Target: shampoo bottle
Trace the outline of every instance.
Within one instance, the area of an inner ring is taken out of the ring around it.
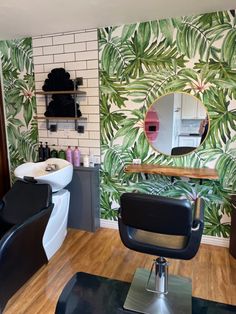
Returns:
[[[73,152],[73,164],[75,167],[79,167],[80,165],[80,152],[77,146],[75,146],[75,148]]]
[[[48,160],[46,159],[50,158],[50,148],[48,146],[48,142],[45,142],[46,146],[45,144],[44,153],[44,160]]]
[[[39,162],[44,161],[44,149],[41,141],[40,144],[38,151],[38,158]]]
[[[50,156],[52,158],[58,158],[58,153],[56,149],[54,147],[51,151]]]
[[[66,160],[71,163],[73,163],[72,152],[71,148],[69,145],[66,151]]]
[[[58,153],[58,157],[62,159],[66,159],[66,152],[65,151],[61,149]]]

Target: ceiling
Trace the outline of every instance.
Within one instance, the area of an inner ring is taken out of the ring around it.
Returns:
[[[33,36],[64,32],[78,30],[131,23],[165,18],[226,10],[236,8],[236,0],[197,0],[137,0],[50,0],[0,0],[0,39],[11,39],[28,36]]]

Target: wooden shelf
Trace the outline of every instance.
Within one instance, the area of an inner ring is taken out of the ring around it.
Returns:
[[[143,164],[139,165],[129,164],[123,169],[127,173],[136,173],[155,174],[169,176],[185,177],[201,179],[210,179],[215,180],[219,179],[219,175],[215,169],[205,168],[191,168],[163,166],[159,165]]]
[[[86,95],[86,92],[84,91],[73,90],[69,91],[68,90],[66,91],[50,91],[44,92],[46,91],[41,91],[35,92],[35,95],[49,95],[56,94],[54,95],[67,94],[72,94],[76,95],[74,94],[81,95]]]
[[[54,117],[38,116],[34,116],[34,119],[39,120],[74,120],[72,121],[76,120],[87,121],[87,118],[83,117]]]

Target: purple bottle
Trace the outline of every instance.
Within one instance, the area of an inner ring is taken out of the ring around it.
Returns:
[[[66,160],[71,163],[73,163],[72,152],[71,148],[69,145],[66,151]]]
[[[73,164],[75,167],[79,167],[80,165],[80,152],[77,146],[75,146],[75,148],[73,152]]]

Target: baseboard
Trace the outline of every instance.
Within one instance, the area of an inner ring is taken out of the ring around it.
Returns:
[[[100,227],[106,228],[117,229],[118,231],[118,222],[113,220],[100,219]]]
[[[208,244],[212,245],[225,247],[229,247],[229,238],[216,237],[214,236],[203,235],[201,243]],[[102,219],[100,219],[100,226],[104,228],[118,229],[118,223],[117,221]]]
[[[202,238],[202,239],[201,243],[208,244],[212,245],[225,247],[229,247],[229,238],[216,237],[214,236],[203,235]]]

